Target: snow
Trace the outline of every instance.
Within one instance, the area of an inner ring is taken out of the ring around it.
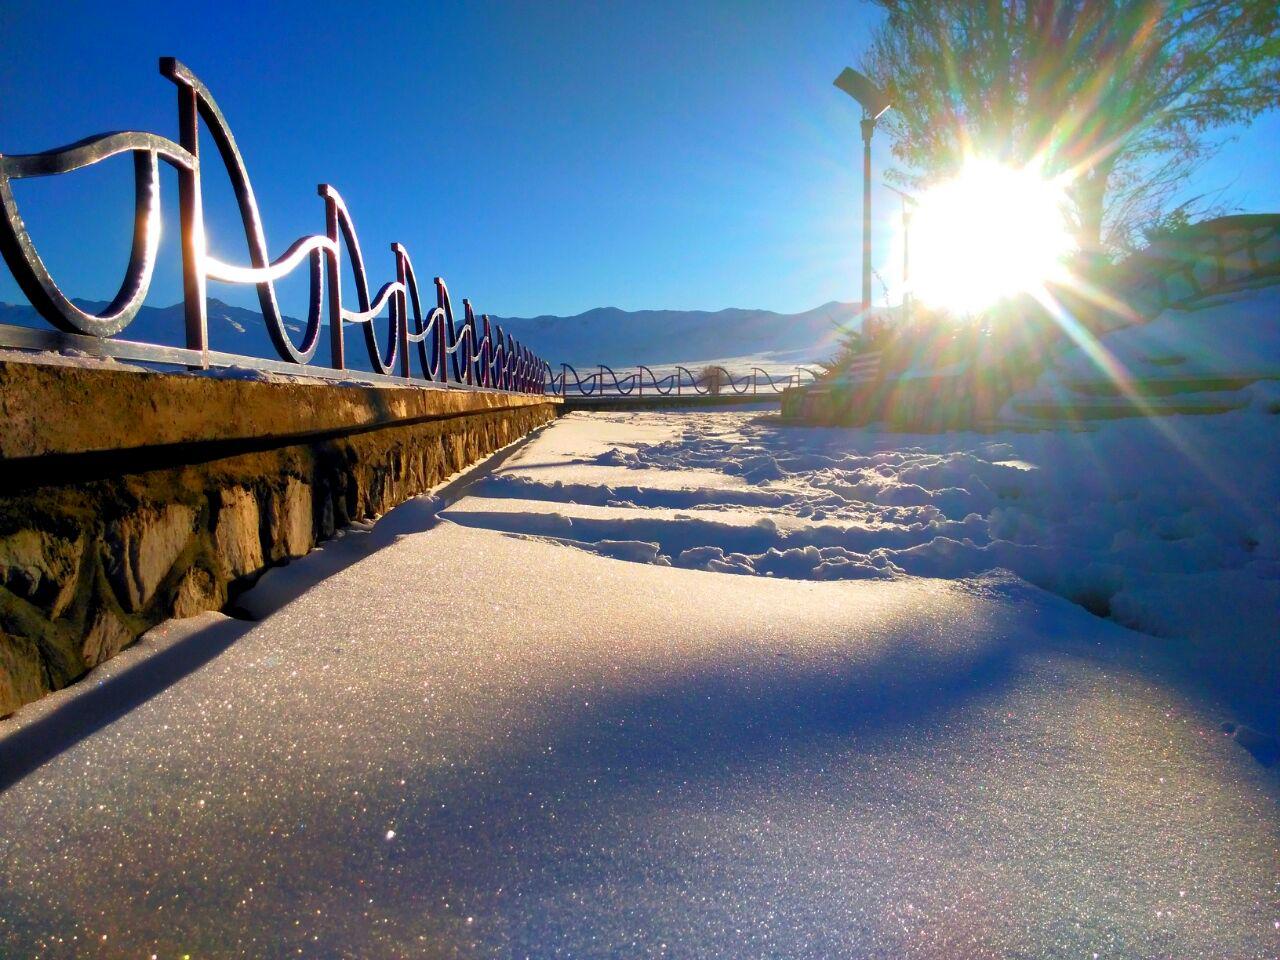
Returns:
[[[78,350],[70,349],[59,351],[28,351],[0,348],[0,361],[9,362],[29,362],[53,366],[84,368],[99,368],[116,371],[143,372],[145,368],[139,365],[120,361],[114,358],[93,356]]]
[[[1188,305],[1166,309],[1149,322],[1125,326],[1106,335],[1099,342],[1087,340],[1062,352],[1033,389],[1014,397],[1001,413],[1010,423],[1023,419],[1017,405],[1060,402],[1070,396],[1093,395],[1095,406],[1104,407],[1110,395],[1118,395],[1113,403],[1123,407],[1138,386],[1142,388],[1141,404],[1158,409],[1166,397],[1188,411],[1198,406],[1207,412],[1252,404],[1269,409],[1280,401],[1280,319],[1280,283],[1210,296]],[[1240,389],[1248,380],[1261,380],[1248,392]]]
[[[762,428],[737,415],[719,414],[700,453],[683,416],[638,415],[632,444],[625,416],[573,416],[555,424],[476,482],[403,507],[279,571],[296,582],[264,581],[254,624],[212,614],[155,630],[165,650],[201,661],[158,684],[142,659],[120,677],[90,678],[53,707],[19,712],[15,729],[48,741],[47,721],[151,683],[147,699],[67,741],[46,764],[0,794],[0,953],[58,957],[133,956],[658,956],[1271,956],[1280,943],[1278,777],[1219,731],[1235,707],[1198,687],[1159,641],[1129,632],[1005,574],[951,581],[909,576],[833,583],[662,567],[624,537],[592,539],[591,550],[457,522],[487,509],[506,483],[528,495],[531,476],[605,500],[600,471],[612,471],[631,506],[594,506],[595,511],[676,510],[714,516],[767,509],[798,532],[806,493],[715,469],[751,454],[727,452]],[[606,466],[595,461],[608,448],[668,466]],[[815,433],[797,444],[796,457],[823,458]],[[584,514],[567,497],[548,510]]]
[[[22,711],[0,726],[0,956],[345,956],[1036,957],[1276,956],[1280,946],[1280,769],[1274,763],[1280,562],[1280,399],[1265,381],[1234,390],[1243,405],[1221,416],[1112,420],[1077,429],[927,435],[789,426],[763,411],[569,414],[484,467],[263,577],[232,612],[168,623],[73,688]]]
[[[1143,379],[1180,376],[1237,376],[1243,374],[1280,376],[1280,283],[1259,289],[1243,290],[1204,298],[1184,307],[1165,310],[1150,322],[1128,326],[1105,337],[1107,351],[1130,373]],[[1084,351],[1076,348],[1058,362],[1063,375],[1095,380],[1100,376],[1096,363]]]
[[[321,384],[329,386],[349,386],[386,389],[399,388],[384,381],[376,381],[356,371],[347,376],[318,376],[308,372],[308,366],[297,366],[297,373],[266,370],[244,365],[217,366],[200,369],[177,368],[170,364],[141,361],[124,361],[111,357],[100,356],[76,349],[34,350],[0,349],[0,361],[88,369],[100,369],[114,372],[151,373],[163,372],[167,375],[271,383]],[[424,381],[419,386],[431,389],[447,389]]]
[[[775,417],[733,412],[571,415],[540,443],[537,463],[510,466],[474,487],[471,496],[442,514],[455,523],[559,540],[599,551],[601,542],[627,540],[631,556],[676,567],[813,580],[928,577],[962,578],[1003,569],[1135,629],[1213,647],[1225,645],[1264,651],[1274,638],[1280,609],[1280,418],[1270,411],[1269,386],[1254,386],[1255,402],[1237,415],[1110,421],[1088,431],[1009,432],[990,434],[900,435],[875,429],[818,429],[780,424]]]
[[[570,418],[544,443],[557,467],[500,471],[444,515],[457,523],[557,540],[597,552],[602,541],[627,540],[634,559],[692,569],[808,580],[962,578],[1003,570],[1126,626],[1179,642],[1187,655],[1228,685],[1253,672],[1253,709],[1269,727],[1280,719],[1280,435],[1280,284],[1216,296],[1107,335],[1098,346],[1065,349],[1036,384],[1006,404],[1002,430],[909,436],[880,429],[814,429],[744,412],[619,415],[613,418]],[[1120,392],[1155,391],[1146,404],[1168,399],[1186,410],[1230,411],[1219,415],[1105,419],[1048,431],[1017,411],[1029,403],[1083,394],[1091,411],[1134,410]]]

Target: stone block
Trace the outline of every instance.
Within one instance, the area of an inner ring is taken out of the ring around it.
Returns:
[[[337,523],[335,515],[335,496],[326,489],[322,494],[320,502],[319,537],[325,539],[332,537],[336,531]]]
[[[22,704],[37,699],[50,691],[45,669],[36,642],[31,638],[0,632],[0,718],[12,713]]]
[[[108,575],[126,609],[131,612],[138,611],[150,601],[156,589],[188,542],[193,532],[196,511],[189,506],[174,503],[159,507],[145,507],[117,521],[108,532],[104,561]]]
[[[1201,289],[1197,286],[1189,272],[1185,270],[1179,270],[1166,276],[1165,281],[1165,290],[1168,304],[1176,304],[1201,294]]]
[[[178,586],[172,606],[173,617],[186,618],[206,611],[219,609],[226,601],[226,591],[223,583],[202,567],[193,566],[184,575]]]
[[[1194,262],[1191,268],[1196,284],[1202,291],[1211,291],[1220,286],[1219,265],[1218,259],[1206,253]]]
[[[1253,252],[1258,264],[1259,271],[1263,273],[1273,273],[1280,269],[1280,232],[1270,232],[1269,236],[1254,245]]]
[[[216,552],[228,577],[233,580],[262,569],[265,565],[261,541],[260,514],[258,503],[252,491],[243,487],[235,487],[219,491],[217,518],[214,533],[214,544]]]
[[[133,631],[110,607],[105,605],[98,608],[85,635],[81,651],[85,668],[90,668],[110,658],[130,644],[135,636]]]
[[[300,557],[310,550],[314,542],[314,527],[311,486],[291,476],[286,479],[284,488],[272,496],[268,518],[271,558],[275,560]]]
[[[0,583],[13,594],[46,611],[51,619],[60,616],[74,595],[85,546],[84,536],[73,540],[34,529],[16,531],[0,539]]]

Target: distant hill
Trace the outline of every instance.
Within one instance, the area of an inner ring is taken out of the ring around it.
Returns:
[[[232,306],[211,297],[207,302],[210,349],[263,358],[278,358],[262,317],[258,311]],[[121,338],[169,346],[185,346],[185,321],[183,303],[161,308],[143,306]],[[47,328],[47,324],[29,304],[14,304],[0,303],[0,323]],[[101,312],[108,304],[104,301],[93,301],[76,298],[74,302],[82,309],[92,312]],[[304,322],[286,316],[285,323],[297,343],[305,328]],[[321,352],[327,348],[322,343]]]
[[[782,314],[764,310],[728,309],[714,312],[663,310],[624,311],[610,306],[567,317],[547,315],[530,318],[490,318],[555,365],[564,361],[581,367],[601,363],[615,365],[685,363],[751,356],[775,363],[807,363],[833,354],[838,325],[855,323],[858,308],[853,304],[832,302],[798,314]],[[277,358],[259,311],[232,306],[213,298],[208,301],[210,347],[216,350],[262,358]],[[181,303],[166,307],[143,307],[124,335],[129,339],[174,346],[184,346],[183,308]],[[0,323],[28,326],[45,326],[30,305],[0,303]],[[370,368],[360,332],[348,330],[348,364],[355,369]],[[304,328],[303,322],[286,316],[286,323],[297,342]],[[94,311],[104,309],[105,302],[76,300],[83,309]],[[320,344],[319,361],[327,363],[327,343]]]
[[[781,314],[770,311],[731,308],[714,312],[663,310],[624,311],[616,308],[598,308],[570,317],[505,318],[497,321],[550,360],[579,364],[618,364],[687,362],[758,355],[772,360],[804,362],[820,359],[833,353],[838,324],[851,324],[857,316],[857,306],[848,303],[832,302],[798,314]]]

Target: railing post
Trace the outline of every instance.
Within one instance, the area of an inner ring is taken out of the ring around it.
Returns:
[[[188,84],[178,83],[178,118],[181,144],[193,157],[192,169],[179,169],[178,175],[183,272],[184,308],[187,348],[202,353],[201,368],[208,368],[207,307],[207,284],[205,268],[206,242],[203,219],[199,155],[199,125],[198,96],[196,90]]]
[[[463,351],[463,359],[465,363],[465,384],[474,386],[475,349],[476,345],[476,323],[473,306],[468,298],[464,298],[463,303],[464,308],[463,335],[468,341]],[[504,352],[504,364],[507,370],[511,370],[511,358],[508,352]],[[506,385],[504,376],[504,389]]]
[[[325,198],[326,220],[326,233],[332,245],[332,249],[326,253],[327,279],[329,290],[328,304],[330,333],[331,365],[334,369],[345,370],[344,325],[342,314],[342,299],[340,269],[341,246],[337,200],[322,184],[318,191]]]
[[[399,309],[399,339],[401,358],[401,375],[406,379],[410,378],[411,372],[409,356],[408,323],[408,280],[404,254],[399,250],[398,245],[392,244],[392,250],[396,253],[397,269],[397,279],[402,287],[394,299]]]

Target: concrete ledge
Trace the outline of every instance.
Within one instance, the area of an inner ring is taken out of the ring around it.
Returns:
[[[244,381],[3,361],[0,371],[0,559],[0,717],[74,680],[162,620],[220,608],[264,570],[304,554],[344,524],[378,516],[557,416],[558,398],[471,391]]]
[[[322,383],[225,379],[202,375],[112,369],[108,366],[73,366],[0,359],[0,411],[5,427],[0,433],[0,459],[9,460],[47,455],[122,450],[203,442],[298,438],[414,420],[424,420],[560,402],[558,397],[441,387],[406,388]]]

